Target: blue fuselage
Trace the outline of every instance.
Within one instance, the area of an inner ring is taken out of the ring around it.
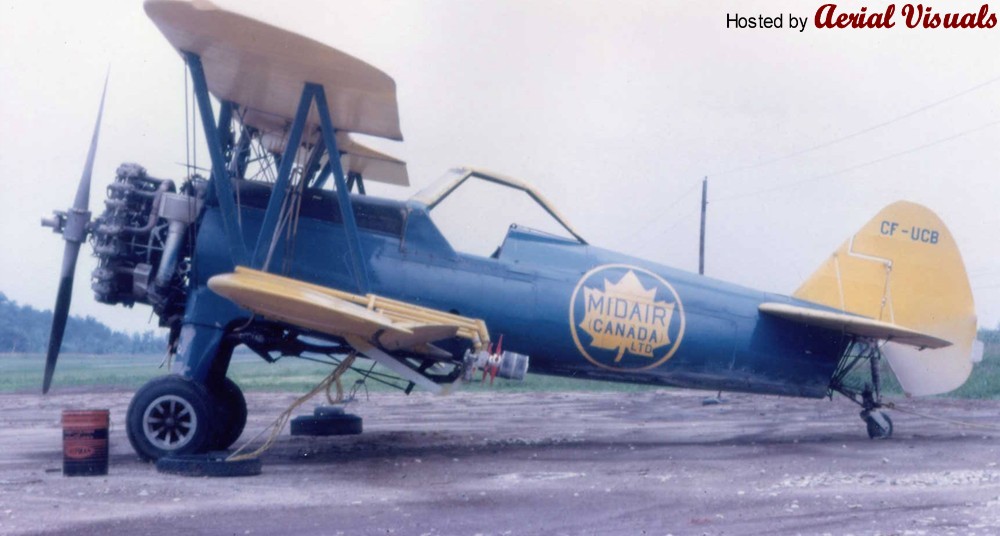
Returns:
[[[757,307],[764,302],[801,303],[794,299],[737,286],[566,239],[513,226],[501,247],[491,258],[455,252],[431,220],[425,205],[354,195],[353,202],[372,293],[486,321],[493,341],[503,335],[503,348],[531,355],[531,372],[575,377],[696,388],[814,397],[823,397],[849,340],[841,334],[760,314]],[[344,228],[334,198],[317,196],[304,202],[294,243],[278,242],[269,269],[304,280],[356,293]],[[220,326],[220,318],[248,315],[206,289],[208,277],[233,270],[218,207],[207,207],[200,223],[185,324]],[[263,192],[243,191],[240,218],[244,239],[252,248],[263,218]]]

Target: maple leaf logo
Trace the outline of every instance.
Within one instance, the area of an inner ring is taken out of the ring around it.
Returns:
[[[611,283],[608,279],[604,279],[604,290],[584,287],[585,315],[579,326],[592,337],[591,347],[617,351],[615,362],[620,362],[626,352],[643,357],[654,358],[653,351],[671,343],[668,330],[676,303],[655,300],[656,288],[645,289],[634,271],[630,270],[616,283]]]

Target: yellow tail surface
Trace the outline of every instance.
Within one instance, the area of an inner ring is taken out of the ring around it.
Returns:
[[[921,349],[889,342],[882,349],[906,394],[919,396],[944,393],[956,389],[966,381],[972,370],[972,356],[977,327],[973,297],[964,264],[954,239],[942,221],[931,210],[915,203],[900,201],[886,207],[840,247],[793,295],[798,298],[836,308],[843,311],[891,323],[950,341],[953,345],[935,350]]]

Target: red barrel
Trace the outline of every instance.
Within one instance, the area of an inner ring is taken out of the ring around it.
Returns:
[[[63,440],[63,475],[68,476],[81,476],[106,475],[108,471],[108,446],[109,410],[64,410],[62,414]]]

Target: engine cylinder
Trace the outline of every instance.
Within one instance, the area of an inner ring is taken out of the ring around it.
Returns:
[[[198,178],[187,181],[178,193],[173,181],[151,177],[141,165],[126,163],[118,168],[115,181],[108,187],[104,212],[94,221],[92,245],[100,263],[92,274],[92,287],[99,302],[131,306],[137,303],[150,304],[161,318],[161,325],[165,325],[170,317],[180,313],[184,305],[193,233],[186,232],[197,217],[201,207],[201,198],[196,194],[204,189],[193,184]]]

